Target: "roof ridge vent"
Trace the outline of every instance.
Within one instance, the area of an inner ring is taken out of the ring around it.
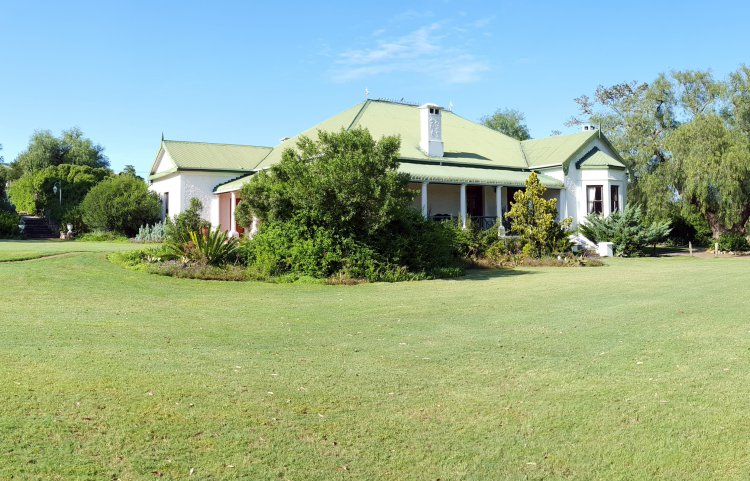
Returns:
[[[372,99],[372,100],[391,103],[405,105],[409,106],[413,106],[415,107],[420,105],[419,102],[414,102],[406,100],[402,97],[399,99],[384,98],[380,98]]]

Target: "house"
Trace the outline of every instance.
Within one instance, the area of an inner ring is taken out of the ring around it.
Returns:
[[[604,215],[625,208],[627,173],[621,158],[603,134],[595,126],[585,125],[580,133],[519,141],[462,117],[435,104],[416,105],[380,100],[367,100],[293,137],[284,139],[275,147],[174,141],[163,139],[149,175],[150,189],[162,196],[164,216],[174,215],[185,209],[191,197],[198,197],[204,204],[203,214],[213,225],[232,232],[242,232],[234,220],[234,210],[239,200],[239,190],[259,171],[268,168],[280,160],[284,149],[295,146],[300,134],[315,138],[317,132],[364,127],[376,138],[388,135],[401,136],[400,170],[410,176],[410,186],[418,192],[413,205],[428,218],[459,218],[465,223],[470,219],[490,226],[507,211],[516,191],[522,188],[531,171],[537,171],[540,180],[548,189],[547,196],[557,198],[560,218],[571,217],[575,226],[593,211]]]

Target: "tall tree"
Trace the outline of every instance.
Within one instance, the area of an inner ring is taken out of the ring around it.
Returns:
[[[137,175],[137,172],[134,166],[130,164],[127,164],[120,173],[120,175],[128,175],[143,180],[143,178]]]
[[[684,203],[694,208],[703,215],[711,228],[714,238],[726,233],[746,234],[746,227],[750,214],[750,139],[739,130],[732,128],[717,114],[699,115],[690,122],[679,127],[669,135],[666,145],[674,156],[654,173],[661,180],[654,186],[661,189],[663,198],[671,192],[677,192]]]
[[[531,138],[528,128],[525,123],[525,118],[524,114],[517,110],[513,109],[498,109],[491,115],[482,117],[480,120],[482,124],[492,129],[519,140],[526,140]]]
[[[47,130],[36,131],[32,136],[27,149],[18,155],[14,162],[24,174],[38,171],[47,167],[68,164],[86,166],[96,168],[105,168],[109,166],[109,161],[103,152],[104,148],[85,137],[80,129],[74,128],[63,131],[61,136],[57,137]]]
[[[569,121],[568,125],[591,121],[600,124],[604,132],[624,159],[630,172],[632,185],[628,190],[630,202],[646,205],[649,219],[665,218],[678,212],[684,214],[699,212],[711,226],[714,237],[726,232],[746,232],[742,223],[743,213],[749,199],[745,198],[746,185],[750,184],[750,172],[742,166],[750,161],[750,157],[744,155],[744,144],[750,137],[750,70],[743,66],[724,80],[715,80],[709,71],[678,71],[660,75],[651,83],[628,82],[608,87],[598,86],[592,98],[584,95],[576,99],[580,113]],[[707,171],[708,165],[724,175],[714,175]]]
[[[511,232],[519,236],[522,243],[524,253],[533,257],[538,258],[555,254],[559,254],[569,249],[570,245],[567,232],[572,222],[571,218],[564,219],[562,223],[557,223],[557,199],[546,199],[545,194],[547,189],[539,180],[536,172],[531,172],[525,183],[525,188],[514,193],[514,201],[505,216],[511,223]]]

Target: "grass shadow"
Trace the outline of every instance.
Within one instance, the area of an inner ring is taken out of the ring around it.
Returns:
[[[465,281],[481,281],[508,277],[512,277],[531,274],[535,274],[536,272],[526,270],[522,270],[507,268],[488,268],[484,269],[476,268],[467,269],[464,276],[454,278],[450,280]]]

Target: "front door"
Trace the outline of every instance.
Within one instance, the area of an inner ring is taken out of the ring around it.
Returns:
[[[466,186],[467,208],[467,212],[470,217],[481,217],[484,215],[483,202],[483,190],[481,186]]]

